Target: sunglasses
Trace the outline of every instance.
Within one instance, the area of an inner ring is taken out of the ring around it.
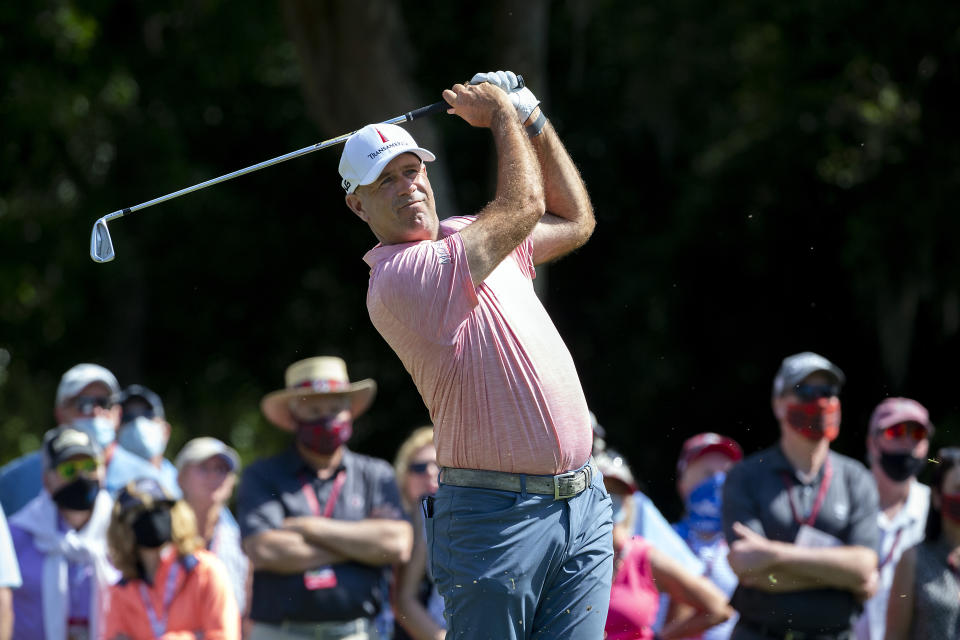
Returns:
[[[84,415],[92,413],[95,407],[98,407],[105,410],[114,407],[113,399],[109,397],[85,396],[77,396],[72,402],[73,406],[80,411]]]
[[[920,424],[915,422],[901,422],[881,430],[882,437],[886,440],[893,440],[901,438],[908,435],[913,440],[917,442],[924,440],[927,436],[927,429]]]
[[[61,463],[55,467],[58,474],[66,480],[71,481],[75,479],[81,473],[87,474],[96,472],[100,463],[92,458],[82,459],[83,460],[69,461]]]
[[[793,392],[796,396],[804,402],[808,402],[823,398],[830,398],[838,396],[840,390],[837,385],[826,385],[806,384],[803,383],[795,385]]]
[[[418,474],[422,474],[427,473],[428,470],[432,470],[439,471],[439,467],[436,462],[429,461],[427,462],[420,462],[410,463],[408,466],[408,472]]]

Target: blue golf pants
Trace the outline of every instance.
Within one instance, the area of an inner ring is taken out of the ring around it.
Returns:
[[[610,595],[613,566],[611,504],[600,473],[595,473],[591,486],[573,498],[556,500],[549,496],[441,484],[427,512],[426,526],[430,562],[437,590],[444,597],[448,640],[479,639],[504,640],[535,639],[593,640],[602,639]]]

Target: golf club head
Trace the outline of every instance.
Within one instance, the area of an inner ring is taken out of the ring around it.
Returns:
[[[105,218],[101,218],[96,221],[93,227],[91,236],[90,253],[91,258],[96,262],[101,263],[112,261],[115,257],[115,251]]]

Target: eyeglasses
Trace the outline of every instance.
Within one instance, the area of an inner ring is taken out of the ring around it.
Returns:
[[[87,396],[78,396],[72,400],[73,406],[84,415],[91,414],[96,406],[105,410],[114,407],[113,399],[109,397]]]
[[[901,438],[907,435],[913,440],[917,442],[924,440],[927,436],[927,429],[922,425],[915,422],[901,422],[881,430],[882,437],[886,440],[893,440]]]
[[[838,396],[840,390],[837,385],[822,385],[800,383],[796,385],[793,390],[794,394],[800,399],[805,402],[813,401],[822,398],[829,398]]]
[[[90,458],[80,460],[68,461],[61,463],[55,467],[58,474],[66,480],[71,481],[75,479],[80,473],[94,473],[98,468],[99,464],[97,460]]]
[[[156,415],[153,409],[147,408],[149,409],[124,409],[122,413],[121,424],[126,424],[138,418],[143,417],[152,420],[156,418]]]
[[[408,472],[418,474],[422,474],[427,473],[428,470],[439,472],[439,466],[436,462],[430,461],[425,462],[413,462],[408,465]]]

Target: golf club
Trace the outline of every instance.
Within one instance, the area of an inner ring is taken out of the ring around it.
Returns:
[[[355,132],[351,132],[274,158],[197,184],[139,204],[110,213],[98,219],[93,226],[90,243],[90,256],[95,262],[102,263],[112,261],[115,257],[115,251],[107,223],[137,211],[234,178],[344,142]],[[445,111],[450,106],[443,100],[384,121],[383,124],[394,124],[411,121]]]

